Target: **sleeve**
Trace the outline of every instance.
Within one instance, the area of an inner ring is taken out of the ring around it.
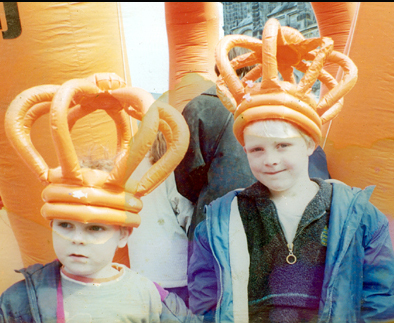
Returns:
[[[160,318],[161,323],[179,322],[184,323],[203,323],[203,316],[195,315],[187,307],[182,299],[174,293],[169,293],[166,298],[162,302],[162,312]]]
[[[0,323],[11,322],[32,322],[34,321],[30,306],[26,285],[24,280],[14,284],[5,291],[0,297]]]
[[[0,323],[5,323],[4,315],[2,307],[3,300],[2,302],[2,296],[0,296]]]
[[[364,275],[363,280],[363,301],[361,305],[361,315],[364,322],[384,322],[394,320],[394,255],[393,248],[389,233],[387,218],[371,204],[368,205],[369,211],[379,219],[377,229],[373,231],[370,235],[365,237],[366,244],[365,249],[363,271]]]
[[[214,321],[213,319],[217,304],[218,285],[214,262],[215,261],[207,238],[207,233],[206,222],[202,221],[196,228],[193,244],[193,252],[189,262],[188,273],[189,303],[190,308],[194,314],[204,315],[204,322],[209,321]]]

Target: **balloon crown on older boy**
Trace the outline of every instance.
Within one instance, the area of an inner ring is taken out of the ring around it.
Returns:
[[[278,119],[288,121],[296,125],[313,138],[315,145],[319,145],[322,136],[321,129],[322,125],[337,116],[343,105],[343,98],[353,87],[357,80],[357,68],[350,58],[343,54],[333,50],[333,40],[328,37],[305,39],[299,31],[289,27],[282,27],[278,21],[272,18],[267,21],[263,31],[262,40],[243,35],[227,35],[219,43],[216,49],[216,63],[220,72],[217,82],[217,89],[218,95],[226,108],[234,114],[235,121],[233,130],[238,141],[244,146],[243,131],[248,124],[255,121],[270,119]],[[317,102],[311,93],[311,88],[318,78],[330,90]],[[338,81],[322,68],[326,62],[337,63],[343,70],[342,80]],[[244,47],[252,51],[230,61],[227,54],[232,47]],[[252,70],[240,80],[236,73],[236,69],[257,64]],[[294,75],[293,68],[305,73],[302,79],[297,83]],[[282,82],[279,77],[279,72],[282,77]],[[261,76],[261,82],[258,81]]]

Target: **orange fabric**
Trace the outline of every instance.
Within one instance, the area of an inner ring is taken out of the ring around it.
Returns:
[[[320,37],[329,37],[333,39],[334,43],[334,50],[346,54],[344,51],[347,42],[353,19],[357,9],[358,3],[356,2],[311,2],[319,28]],[[328,62],[324,67],[326,71],[335,76],[338,70],[338,66]]]
[[[214,69],[215,62],[214,57],[215,46],[219,40],[219,19],[218,4],[213,2],[166,2],[165,6],[166,24],[168,37],[169,59],[169,90],[171,91],[169,97],[169,103],[181,112],[185,105],[192,99],[203,92],[195,83],[187,80],[181,82],[184,77],[190,73],[197,73],[209,80],[216,81],[216,76]]]
[[[371,198],[371,202],[375,204],[390,219],[394,219],[394,187],[393,183],[394,171],[394,163],[393,154],[394,148],[393,133],[394,125],[393,110],[394,94],[392,90],[394,83],[392,76],[393,68],[394,47],[388,44],[386,39],[391,39],[394,32],[394,27],[391,21],[390,13],[394,10],[394,4],[389,2],[380,3],[364,2],[360,4],[357,21],[354,25],[354,33],[347,45],[350,57],[358,65],[360,78],[356,86],[347,96],[345,106],[337,118],[333,120],[327,135],[327,141],[324,149],[326,153],[329,170],[333,178],[338,179],[352,186],[363,187],[370,185],[377,185]]]
[[[114,73],[93,74],[86,79],[73,79],[60,86],[39,86],[23,92],[11,103],[6,115],[5,126],[7,137],[23,159],[42,181],[51,183],[44,190],[42,194],[45,203],[40,212],[47,220],[60,219],[79,221],[84,223],[93,222],[134,227],[139,227],[140,219],[138,213],[142,207],[140,197],[150,192],[167,178],[182,159],[188,146],[189,132],[185,121],[179,112],[167,104],[160,102],[154,103],[152,95],[140,89],[136,91],[126,85],[124,81]],[[115,121],[118,140],[115,165],[110,173],[100,170],[80,167],[77,155],[70,133],[72,127],[78,119],[94,112],[101,108]],[[30,141],[30,130],[35,120],[29,119],[29,126],[25,124],[25,114],[38,116],[43,113],[42,102],[50,114],[50,128],[60,166],[51,170]],[[167,143],[167,151],[139,182],[134,181],[125,186],[128,179],[149,150],[159,129],[163,132]],[[129,120],[127,113],[140,116],[141,126],[134,141],[131,135]],[[122,94],[116,98],[112,95],[120,90]],[[49,111],[47,101],[52,102]],[[38,105],[40,113],[34,113]],[[136,103],[130,107],[130,102]]]

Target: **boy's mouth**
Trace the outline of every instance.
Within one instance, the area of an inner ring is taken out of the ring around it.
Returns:
[[[88,258],[86,256],[78,254],[70,254],[70,257],[84,258]]]
[[[269,175],[274,175],[282,172],[285,170],[278,170],[280,171],[268,172],[264,172],[264,174]]]

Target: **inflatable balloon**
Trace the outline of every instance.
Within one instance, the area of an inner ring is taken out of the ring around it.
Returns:
[[[65,82],[62,86],[43,85],[21,92],[11,103],[5,118],[5,128],[8,139],[24,161],[42,182],[49,183],[42,193],[42,197],[45,203],[41,209],[42,216],[48,221],[59,218],[86,223],[92,222],[133,227],[138,227],[141,221],[138,213],[142,208],[142,203],[139,198],[149,193],[168,177],[182,159],[188,146],[189,137],[187,124],[178,111],[166,104],[161,102],[151,105],[154,101],[152,96],[141,89],[126,87],[124,81],[115,74],[95,74],[86,79],[76,79]],[[70,133],[77,120],[99,109],[103,110],[115,121],[117,137],[117,148],[114,168],[110,172],[81,166],[71,138]],[[44,113],[50,113],[50,129],[60,167],[50,169],[30,141],[30,131],[35,121]],[[165,154],[148,171],[139,182],[128,180],[151,147],[159,129],[165,136],[168,148]],[[141,126],[135,137],[131,136],[128,114],[142,120]]]
[[[196,83],[194,78],[189,79],[184,77],[189,74],[197,73],[205,80],[216,82],[216,75],[214,69],[215,63],[214,54],[215,48],[219,40],[219,15],[217,3],[203,2],[166,2],[165,6],[166,24],[168,37],[170,77],[169,86],[170,94],[169,103],[181,112],[188,102],[208,88],[196,87]]]
[[[288,27],[281,27],[278,20],[271,18],[266,23],[261,40],[246,35],[228,35],[219,42],[216,52],[216,59],[220,74],[217,84],[217,92],[223,103],[229,111],[234,113],[234,134],[238,141],[244,146],[243,131],[250,122],[266,119],[284,119],[296,124],[314,139],[317,148],[320,143],[322,125],[336,117],[342,108],[343,104],[343,96],[351,90],[357,81],[357,69],[353,62],[345,55],[333,50],[333,41],[328,37],[305,39],[299,31]],[[319,79],[330,90],[317,102],[309,93],[312,86]],[[342,79],[338,81],[323,69],[325,61],[337,63],[344,71]],[[227,53],[236,46],[248,48],[251,52],[241,55],[230,61]],[[235,70],[243,67],[257,65],[240,80]],[[301,80],[297,84],[293,72],[294,68],[305,73]],[[279,81],[278,70],[282,76],[283,81]],[[261,78],[261,82],[256,81]]]
[[[320,2],[311,2],[319,28],[320,37],[329,37],[333,39],[334,45],[334,50],[343,53],[348,54],[345,49],[350,33],[351,28],[359,3],[355,2],[334,2],[327,4]],[[332,75],[336,76],[339,66],[328,61],[323,68]],[[327,91],[323,84],[323,90],[321,95]]]

